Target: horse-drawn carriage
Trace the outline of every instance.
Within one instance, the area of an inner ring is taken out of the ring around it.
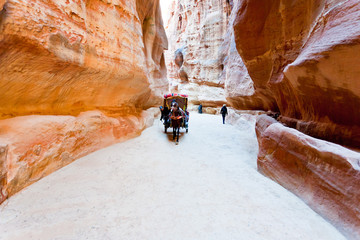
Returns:
[[[168,94],[164,95],[164,102],[163,107],[161,107],[163,123],[164,123],[164,130],[166,134],[168,128],[173,128],[174,137],[175,139],[175,133],[177,129],[177,136],[179,133],[179,129],[181,128],[185,128],[187,133],[188,131],[188,126],[189,114],[187,110],[188,100],[188,95],[183,94],[179,94],[171,93],[173,94]]]

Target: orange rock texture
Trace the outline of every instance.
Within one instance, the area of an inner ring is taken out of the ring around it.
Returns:
[[[61,1],[33,0],[19,1],[7,0],[1,13],[0,28],[0,110],[2,118],[31,114],[66,114],[75,115],[83,111],[97,109],[102,110],[109,114],[116,114],[133,112],[149,105],[149,96],[159,96],[168,89],[165,64],[163,50],[167,48],[167,41],[162,21],[159,3],[157,0],[107,1],[93,0],[84,2],[76,0]]]
[[[2,10],[6,0],[0,0],[0,12]]]
[[[171,86],[171,90],[188,94],[191,96],[190,101],[195,104],[201,103],[205,106],[218,106],[226,102],[226,98],[224,88],[225,83],[221,75],[224,67],[223,63],[221,47],[225,37],[229,15],[231,10],[230,4],[227,0],[213,1],[172,0],[172,8],[166,29],[169,40],[169,49],[166,54],[166,61],[168,68],[168,76]]]
[[[335,225],[350,239],[359,239],[360,233],[360,153],[348,150],[342,146],[308,136],[296,130],[284,126],[273,119],[264,115],[258,118],[256,126],[256,130],[258,138],[260,151],[258,157],[258,170],[267,176],[280,184],[300,197],[316,211],[322,215]]]
[[[273,98],[266,97],[270,95],[275,98],[276,106],[271,110],[280,110],[282,116],[308,122],[315,122],[328,129],[339,127],[347,132],[344,137],[340,132],[325,133],[313,132],[314,127],[308,127],[306,133],[311,135],[320,136],[324,139],[356,147],[360,146],[360,132],[359,128],[360,116],[360,87],[358,79],[360,72],[360,60],[357,55],[360,49],[360,3],[355,0],[315,0],[293,1],[269,0],[244,0],[237,2],[238,6],[234,27],[236,46],[241,57],[254,84],[255,91],[261,92],[263,101],[267,102]]]
[[[0,120],[0,175],[0,203],[26,186],[82,156],[109,145],[137,135],[154,119],[154,110],[142,111],[161,101],[162,94],[169,91],[163,50],[167,48],[167,40],[163,26],[159,0],[104,1],[98,0],[81,1],[75,0],[58,1],[48,0],[27,0],[21,1],[8,0],[0,2]]]
[[[21,116],[0,121],[0,203],[10,196],[47,175],[55,171],[77,159],[99,149],[110,145],[139,135],[144,128],[152,124],[155,112],[159,110],[153,108],[143,112],[140,116],[132,116],[112,118],[105,115],[99,111],[90,111],[82,113],[78,117],[68,116],[53,116],[49,115],[27,116]]]

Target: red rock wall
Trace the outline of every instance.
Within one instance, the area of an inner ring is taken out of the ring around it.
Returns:
[[[69,114],[74,115],[86,110],[99,109],[111,114],[128,113],[146,107],[152,89],[153,95],[160,95],[167,90],[166,72],[164,62],[163,50],[168,47],[163,27],[158,1],[106,1],[95,0],[87,1],[55,1],[33,0],[19,1],[7,0],[1,13],[0,28],[0,110],[2,118],[20,115],[35,114]]]
[[[257,121],[256,130],[258,137],[260,151],[258,157],[258,170],[262,173],[280,184],[300,197],[316,211],[322,215],[332,223],[348,237],[352,239],[359,239],[360,233],[360,153],[354,152],[338,145],[310,137],[294,129],[288,128],[268,117],[261,116]]]
[[[254,84],[254,90],[264,92],[264,102],[269,94],[275,97],[277,106],[272,109],[276,111],[278,107],[283,116],[307,122],[316,122],[322,124],[336,125],[348,132],[346,138],[339,134],[314,133],[310,130],[306,133],[316,135],[328,140],[356,147],[360,146],[360,130],[353,126],[359,126],[360,114],[359,102],[360,98],[360,86],[358,81],[360,61],[357,55],[360,48],[360,3],[355,0],[306,0],[292,1],[270,0],[245,0],[238,2],[239,6],[234,26],[236,46],[241,57]]]
[[[260,172],[274,180],[299,196],[313,208],[336,226],[351,239],[360,239],[360,194],[359,190],[360,166],[360,153],[352,151],[340,145],[360,149],[360,87],[359,83],[360,59],[357,55],[360,51],[360,2],[355,0],[298,0],[294,1],[278,0],[233,0],[235,13],[234,28],[234,40],[245,69],[237,82],[227,79],[229,86],[241,85],[247,73],[252,80],[254,92],[248,96],[228,91],[228,99],[236,107],[242,109],[250,107],[279,111],[280,115],[278,119],[288,127],[262,117],[258,120],[257,130],[259,144],[258,167]],[[254,106],[254,102],[248,99],[258,99],[258,104]],[[238,69],[244,69],[239,60]]]
[[[260,110],[258,109],[267,110],[277,110],[275,99],[272,95],[271,91],[264,86],[255,86],[254,81],[250,76],[242,58],[239,54],[235,40],[234,26],[237,14],[240,10],[241,4],[240,5],[241,0],[229,1],[232,9],[229,19],[227,32],[221,48],[222,57],[223,61],[222,65],[224,66],[220,81],[225,83],[225,88],[226,98],[232,107],[237,109]]]

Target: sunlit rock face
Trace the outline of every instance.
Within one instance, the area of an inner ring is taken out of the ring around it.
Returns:
[[[155,104],[160,103],[162,94],[168,91],[168,85],[163,50],[167,48],[167,40],[163,26],[159,0],[103,1],[99,0],[79,1],[26,0],[22,1],[8,0],[0,2],[0,84],[0,162],[0,203],[23,188],[80,157],[111,144],[136,136],[153,120],[155,114],[153,110],[141,111]]]
[[[4,5],[6,0],[0,0],[0,12],[3,8],[3,4]]]
[[[99,149],[110,145],[139,135],[144,128],[152,124],[154,118],[154,114],[158,112],[158,108],[151,108],[144,112],[138,116],[128,116],[112,118],[105,115],[99,111],[90,111],[82,113],[78,117],[70,116],[53,116],[47,115],[27,116],[23,116],[2,120],[0,122],[0,127],[1,131],[0,138],[0,203],[10,196],[47,175],[79,158]]]
[[[86,110],[99,109],[109,114],[122,114],[136,111],[149,104],[148,100],[150,95],[159,95],[167,90],[166,73],[163,51],[167,46],[166,36],[163,28],[159,4],[157,0],[149,1],[142,0],[122,1],[102,1],[98,0],[84,1],[55,1],[35,0],[19,1],[7,0],[1,13],[0,28],[0,109],[2,117],[31,114],[69,114],[73,115]]]
[[[165,62],[164,50],[168,48],[168,42],[164,27],[159,0],[136,0],[136,8],[138,16],[142,24],[142,37],[144,45],[144,49],[146,60],[147,74],[152,92],[150,98],[145,106],[147,107],[156,104],[161,104],[163,95],[168,92],[169,87],[169,83],[167,79],[167,72]],[[131,43],[136,45],[136,42]]]
[[[360,132],[359,128],[360,116],[360,87],[358,79],[360,72],[360,60],[357,55],[360,49],[360,3],[355,0],[313,0],[295,1],[265,0],[245,0],[239,2],[234,26],[236,47],[254,84],[255,91],[259,89],[263,92],[271,92],[275,99],[282,116],[308,122],[315,122],[321,124],[321,129],[332,129],[339,127],[346,132],[345,136],[335,130],[328,134],[325,130],[321,132],[314,126],[306,127],[305,133],[332,141],[356,147],[360,146]]]
[[[286,127],[267,116],[260,116],[257,121],[256,128],[259,143],[258,170],[262,173],[280,184],[300,197],[316,211],[322,215],[332,223],[350,239],[359,239],[360,235],[360,167],[359,163],[360,157],[360,153],[345,148],[339,145],[311,137],[291,128]]]
[[[171,90],[185,93],[190,95],[190,101],[195,104],[201,103],[206,106],[217,106],[226,102],[226,97],[224,89],[225,82],[221,77],[223,69],[223,58],[221,48],[227,29],[228,20],[231,10],[230,2],[226,0],[198,1],[183,0],[177,1],[173,0],[172,9],[168,23],[167,30],[169,41],[169,50],[166,54],[166,60],[168,68],[168,77],[171,84]]]

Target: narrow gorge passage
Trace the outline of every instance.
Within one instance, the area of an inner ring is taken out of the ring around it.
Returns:
[[[157,119],[153,126],[145,130],[140,137],[100,150],[76,161],[25,189],[6,201],[0,208],[0,240],[35,239],[157,239],[329,239],[345,239],[340,233],[299,199],[276,183],[258,173],[256,169],[257,145],[253,122],[244,122],[236,127],[229,125],[222,125],[220,116],[191,114],[189,134],[182,133],[179,146],[175,145],[163,131],[162,125]]]

